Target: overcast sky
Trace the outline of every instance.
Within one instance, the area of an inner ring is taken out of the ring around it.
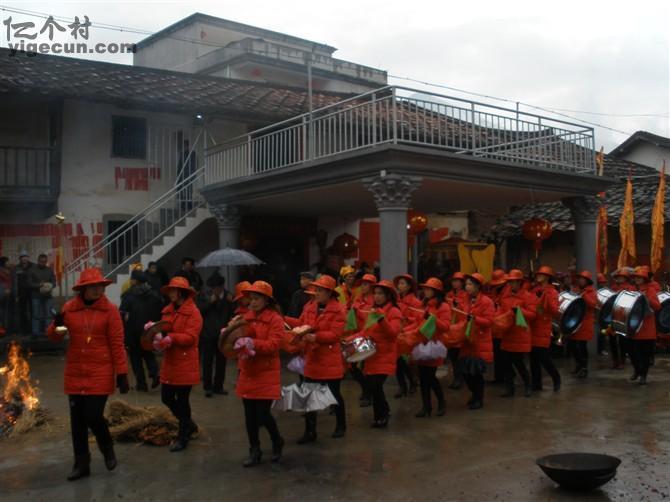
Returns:
[[[540,106],[615,115],[657,114],[652,117],[603,116],[571,112],[564,113],[629,133],[645,130],[670,137],[670,2],[663,0],[612,1],[564,0],[559,2],[527,1],[399,1],[337,0],[331,3],[312,0],[177,1],[143,2],[44,2],[0,0],[0,6],[30,10],[67,18],[88,15],[92,23],[112,24],[154,32],[197,11],[337,46],[335,57],[386,70],[393,75],[404,76]],[[145,36],[92,27],[90,41],[138,41]],[[628,135],[596,127],[596,143],[609,151]],[[14,22],[34,20],[38,25],[42,20],[27,15],[0,11],[2,21],[12,16]],[[131,56],[97,56],[96,59],[132,64]],[[391,82],[455,95],[459,94],[390,78]],[[6,46],[6,34],[2,33],[0,45]]]

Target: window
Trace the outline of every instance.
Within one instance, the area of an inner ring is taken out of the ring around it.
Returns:
[[[118,157],[144,159],[146,158],[146,144],[147,132],[146,119],[134,117],[116,116],[112,116],[112,157]]]

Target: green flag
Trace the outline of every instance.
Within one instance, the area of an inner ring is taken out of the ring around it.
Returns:
[[[368,316],[365,323],[364,330],[366,330],[384,318],[384,314],[375,312],[371,312]]]
[[[528,328],[528,325],[522,311],[520,307],[516,307],[516,320],[515,325],[521,327]]]
[[[354,309],[353,308],[349,310],[349,311],[346,318],[345,331],[357,331],[358,329],[357,321],[357,317]]]
[[[465,337],[469,339],[471,334],[471,330],[473,325],[473,319],[470,319],[467,324],[466,327],[465,333]]]
[[[419,329],[419,332],[427,338],[431,340],[436,330],[436,319],[435,315],[431,314],[428,318],[422,325]]]

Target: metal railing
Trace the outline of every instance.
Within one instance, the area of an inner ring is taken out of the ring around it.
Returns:
[[[488,104],[401,87],[391,86],[372,91],[255,131],[209,149],[205,182],[209,184],[246,177],[387,143],[423,146],[481,158],[574,173],[595,173],[594,129],[582,125]]]
[[[51,147],[0,146],[0,187],[4,188],[35,189],[51,189],[50,162],[52,151]]]

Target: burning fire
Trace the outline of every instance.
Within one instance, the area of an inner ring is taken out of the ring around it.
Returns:
[[[39,400],[36,389],[30,382],[30,368],[28,363],[21,353],[21,347],[16,343],[11,343],[9,350],[7,365],[0,367],[0,388],[2,392],[0,399],[0,436],[8,434],[11,430],[22,413],[35,410],[39,404]]]

